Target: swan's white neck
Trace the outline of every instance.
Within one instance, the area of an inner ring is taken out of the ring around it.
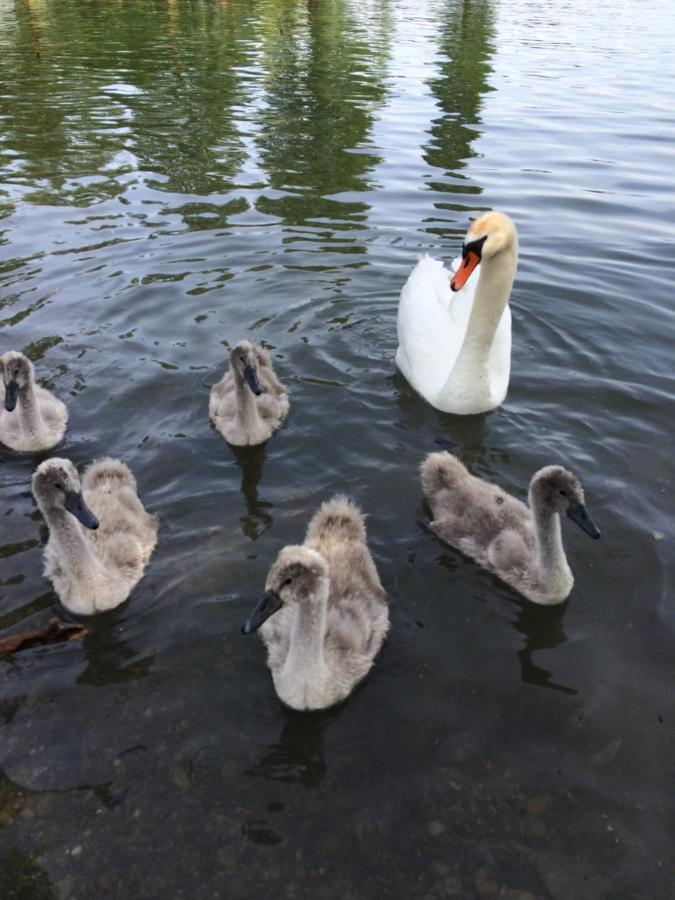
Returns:
[[[439,400],[446,396],[453,398],[453,407],[460,407],[456,411],[461,413],[461,398],[466,396],[466,407],[475,413],[481,411],[480,407],[484,405],[486,410],[493,407],[489,365],[490,353],[497,329],[511,292],[517,265],[517,247],[502,250],[496,257],[485,259],[480,266],[478,282],[466,331],[460,351],[446,382],[439,392]]]
[[[562,541],[560,517],[558,513],[531,496],[530,501],[534,521],[535,539],[535,565],[540,582],[546,586],[546,592],[552,596],[552,602],[557,602],[559,593],[563,598],[568,594],[574,581],[567,560]]]
[[[287,657],[279,677],[282,683],[283,699],[295,701],[291,705],[311,706],[313,695],[321,691],[326,675],[326,666],[324,656],[324,645],[327,622],[327,604],[330,584],[328,578],[322,578],[317,593],[297,603],[297,610],[293,623]]]
[[[35,441],[39,441],[45,435],[47,428],[38,404],[32,378],[18,390],[17,409],[20,429],[23,436]]]

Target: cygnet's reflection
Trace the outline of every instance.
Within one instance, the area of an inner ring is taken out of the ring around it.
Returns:
[[[258,498],[258,486],[261,479],[266,455],[266,444],[251,447],[231,447],[236,462],[242,473],[241,489],[246,505],[246,514],[241,517],[240,521],[243,533],[252,540],[257,540],[273,523],[273,517],[266,511],[273,508],[273,504]]]
[[[338,710],[334,709],[315,713],[297,712],[285,709],[285,720],[278,743],[271,746],[268,751],[258,763],[243,773],[249,776],[299,785],[310,790],[319,787],[326,777],[327,769],[323,753],[323,733],[330,719],[337,714]]]
[[[570,695],[577,694],[576,689],[551,681],[552,673],[536,665],[531,658],[534,651],[554,648],[565,642],[566,638],[563,626],[563,620],[567,604],[553,607],[544,607],[529,603],[523,603],[519,609],[517,619],[513,623],[515,629],[524,635],[524,645],[518,652],[521,668],[521,681]]]
[[[154,664],[154,653],[138,659],[138,652],[127,640],[123,640],[121,636],[124,632],[125,610],[120,608],[100,614],[87,620],[88,633],[82,640],[83,655],[87,664],[76,680],[78,684],[102,685],[144,678],[151,672]]]

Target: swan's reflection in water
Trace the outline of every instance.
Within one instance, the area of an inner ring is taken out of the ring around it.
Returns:
[[[570,695],[576,694],[577,690],[569,686],[562,685],[552,681],[552,673],[534,663],[531,658],[534,651],[554,648],[565,642],[566,638],[563,626],[563,620],[568,604],[552,607],[545,607],[523,602],[519,609],[516,620],[512,623],[515,629],[524,635],[524,645],[518,652],[521,668],[521,681]]]
[[[266,444],[252,447],[231,447],[236,462],[242,473],[242,477],[240,489],[246,504],[246,513],[240,519],[243,534],[255,542],[273,523],[273,517],[267,510],[273,508],[273,504],[258,498],[258,486],[261,479],[266,455]]]

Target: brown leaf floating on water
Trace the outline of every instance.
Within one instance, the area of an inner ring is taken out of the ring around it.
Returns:
[[[82,638],[87,634],[87,630],[82,625],[74,623],[65,623],[54,617],[48,623],[44,628],[13,635],[0,639],[0,659],[37,644],[68,641]]]

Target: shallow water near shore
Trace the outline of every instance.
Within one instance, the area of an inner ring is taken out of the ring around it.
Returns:
[[[34,360],[39,378],[69,404],[70,426],[59,452],[79,465],[106,454],[122,457],[134,470],[144,504],[161,519],[159,543],[145,577],[124,606],[89,623],[84,640],[25,652],[0,663],[0,897],[7,898],[171,897],[406,898],[672,898],[672,843],[675,715],[672,488],[674,224],[673,12],[668,1],[537,4],[530,0],[359,0],[227,2],[0,0],[0,350],[23,349]],[[239,634],[279,547],[301,539],[315,506],[338,490],[348,492],[367,511],[370,544],[391,603],[391,634],[369,678],[336,710],[306,716],[284,709],[275,696],[260,641]],[[470,218],[490,207],[507,211],[518,225],[521,256],[511,301],[514,319],[512,378],[507,402],[490,415],[460,418],[438,413],[417,397],[394,367],[397,295],[419,253],[455,257]],[[534,607],[427,532],[417,470],[425,452],[448,448],[474,471],[522,497],[534,469],[559,461],[578,473],[603,538],[595,543],[568,522],[563,535],[577,584],[568,603],[554,610]],[[40,569],[45,530],[29,491],[36,461],[0,448],[0,630],[6,634],[41,626],[61,607]],[[223,373],[228,346],[245,336],[265,343],[292,398],[288,425],[263,448],[232,451],[207,423],[208,387]]]

